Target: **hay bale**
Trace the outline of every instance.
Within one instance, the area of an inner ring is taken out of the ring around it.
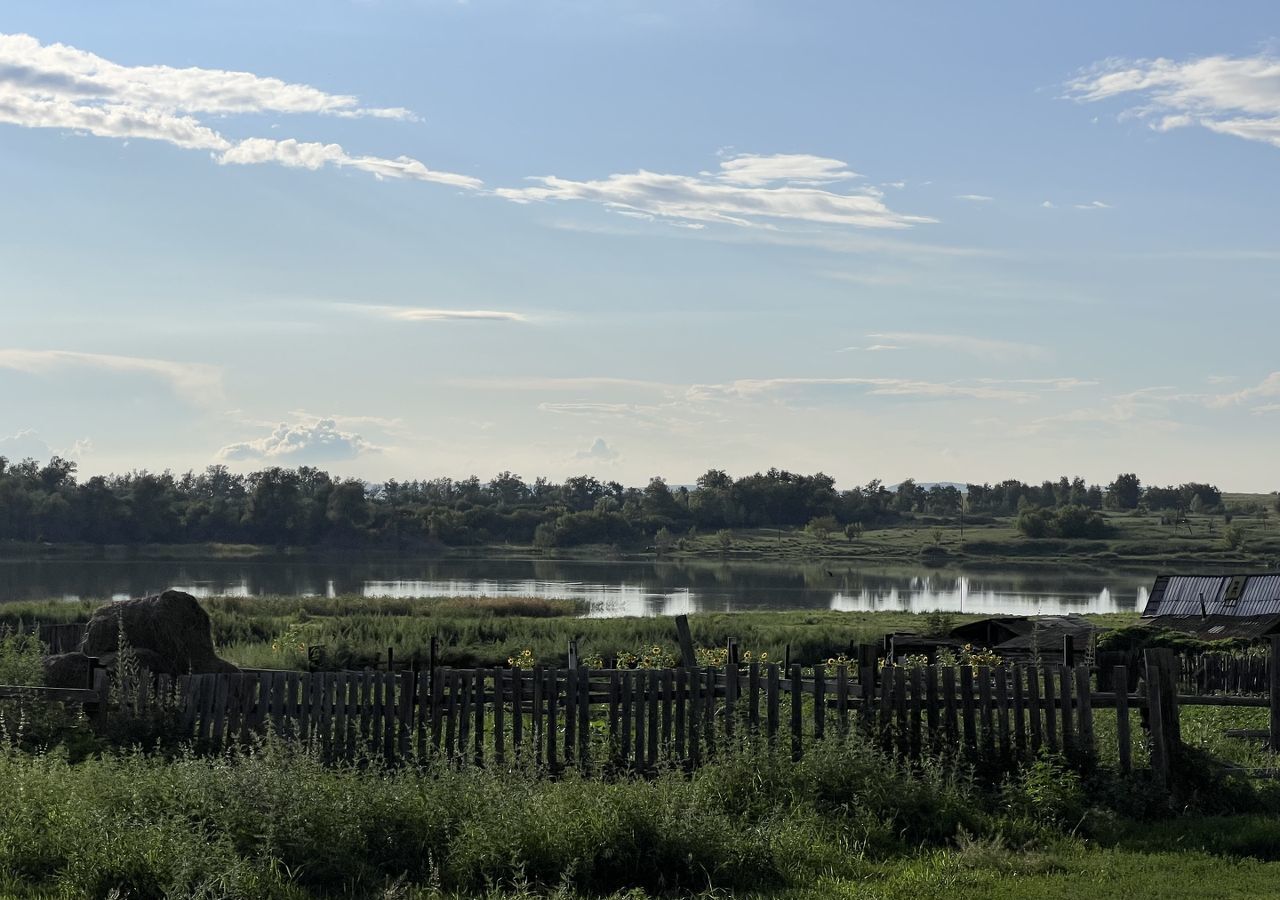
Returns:
[[[89,687],[90,658],[80,651],[46,656],[42,660],[44,668],[44,684],[49,687],[82,689]]]
[[[170,674],[236,672],[236,667],[218,657],[214,651],[209,617],[193,596],[182,591],[168,590],[158,595],[112,603],[97,610],[87,625],[83,654],[98,657],[104,666],[113,666],[119,651],[121,627],[142,668],[153,672]]]

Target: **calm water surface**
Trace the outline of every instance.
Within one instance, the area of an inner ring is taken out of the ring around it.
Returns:
[[[1151,576],[1125,573],[1019,572],[976,573],[908,567],[846,567],[820,564],[761,564],[745,562],[581,562],[452,559],[417,562],[392,561],[327,563],[314,561],[188,562],[22,561],[0,562],[0,602],[28,599],[123,599],[175,587],[199,596],[279,594],[325,596],[344,594],[414,598],[449,596],[531,596],[580,600],[590,616],[665,615],[706,611],[829,609],[850,611],[879,610],[1038,614],[1130,612],[1145,604]]]

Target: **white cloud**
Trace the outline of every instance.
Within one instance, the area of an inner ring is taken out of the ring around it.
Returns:
[[[44,350],[0,349],[0,367],[40,375],[50,374],[72,368],[88,368],[120,373],[149,375],[167,382],[176,393],[189,400],[206,404],[219,401],[222,395],[221,370],[217,367],[205,364],[75,351]]]
[[[1079,203],[1074,205],[1074,208],[1083,210],[1106,209],[1114,208],[1111,205],[1099,200],[1095,200],[1084,203]]]
[[[860,178],[858,174],[849,170],[843,161],[806,154],[779,154],[764,156],[750,153],[727,157],[721,164],[719,173],[701,172],[701,176],[715,178],[724,182],[753,187],[759,187],[778,182],[793,184],[819,185]]]
[[[70,448],[58,450],[53,448],[33,429],[23,429],[10,436],[0,437],[0,456],[15,462],[28,458],[44,462],[56,455],[66,459],[79,460],[92,451],[92,441],[86,438],[76,439]]]
[[[573,458],[579,460],[586,460],[598,462],[611,462],[616,460],[620,457],[620,453],[608,445],[603,438],[597,437],[588,449],[575,451]]]
[[[89,52],[61,44],[44,44],[27,34],[0,34],[0,123],[33,128],[53,128],[87,133],[104,138],[158,140],[184,149],[207,150],[221,164],[278,164],[315,170],[328,165],[358,169],[379,177],[416,179],[478,189],[482,182],[467,176],[430,170],[422,163],[405,155],[394,159],[349,155],[340,145],[250,137],[238,140],[224,136],[198,117],[260,114],[309,114],[413,120],[408,109],[363,107],[353,95],[331,94],[312,87],[248,73],[215,69],[120,65]]]
[[[526,315],[510,311],[453,309],[391,306],[385,305],[337,304],[341,308],[398,321],[426,322],[447,321],[486,321],[523,323],[529,321]]]
[[[1238,376],[1232,375],[1209,375],[1206,380],[1209,384],[1218,385],[1231,383],[1238,380]]]
[[[615,212],[635,216],[646,216],[685,226],[712,223],[775,228],[779,222],[882,228],[903,228],[936,220],[926,217],[898,213],[885,206],[878,188],[868,187],[845,194],[825,189],[822,184],[859,178],[840,161],[799,154],[781,154],[772,156],[738,155],[722,159],[718,173],[703,172],[695,176],[652,173],[644,170],[628,174],[614,174],[600,180],[578,181],[552,176],[531,179],[537,186],[495,189],[495,195],[520,203],[558,200],[596,202]]]
[[[1079,75],[1066,84],[1067,96],[1082,102],[1097,102],[1121,96],[1141,97],[1141,104],[1127,113],[1147,120],[1153,129],[1164,131],[1198,125],[1211,131],[1280,146],[1280,60],[1266,52],[1252,56],[1236,57],[1214,55],[1180,62],[1164,58],[1135,60],[1111,59]]]
[[[995,357],[1039,358],[1047,354],[1044,348],[1033,344],[974,337],[962,335],[907,332],[887,332],[883,333],[869,333],[867,337],[880,342],[885,342],[892,345],[952,350],[984,358]]]
[[[54,454],[49,445],[32,429],[23,429],[10,436],[0,437],[0,456],[12,461],[18,461],[29,458],[45,461]]]
[[[291,465],[313,464],[349,460],[365,454],[382,450],[358,434],[341,430],[334,418],[314,418],[289,424],[281,423],[267,435],[256,439],[229,444],[219,450],[217,458],[229,461],[265,461]]]
[[[962,194],[960,195],[956,195],[956,199],[960,199],[975,202],[991,202],[994,198],[990,196],[978,194]]]
[[[1049,200],[1045,200],[1040,204],[1042,208],[1048,209],[1052,209],[1056,208],[1055,204]]]

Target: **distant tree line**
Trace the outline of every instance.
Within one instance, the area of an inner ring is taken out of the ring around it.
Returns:
[[[0,456],[0,540],[117,544],[219,542],[295,546],[378,546],[404,550],[437,544],[460,546],[507,542],[553,547],[594,544],[629,546],[677,534],[738,528],[801,528],[824,534],[841,529],[850,535],[903,521],[1016,516],[1027,536],[1087,537],[1102,534],[1101,508],[1217,510],[1223,502],[1218,488],[1205,484],[1143,488],[1135,475],[1121,475],[1105,488],[1065,477],[1036,486],[1013,480],[990,484],[920,486],[911,478],[890,489],[877,479],[859,487],[837,491],[833,477],[824,474],[804,475],[776,469],[735,478],[720,470],[709,470],[692,486],[672,487],[656,476],[640,489],[582,474],[557,484],[541,477],[529,482],[508,471],[487,480],[441,478],[373,484],[335,477],[314,467],[272,468],[241,475],[219,465],[180,475],[142,471],[77,480],[75,463],[55,456],[45,465],[31,459],[14,463]]]

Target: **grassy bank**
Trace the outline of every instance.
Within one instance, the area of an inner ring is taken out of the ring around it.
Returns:
[[[1108,536],[1097,539],[1028,538],[1018,530],[1015,517],[977,517],[966,522],[957,517],[910,516],[897,523],[867,528],[851,538],[842,533],[818,534],[799,528],[737,529],[724,532],[695,531],[672,535],[670,546],[662,547],[662,558],[789,561],[822,560],[853,565],[890,563],[966,566],[972,568],[1034,568],[1069,565],[1075,568],[1113,569],[1228,568],[1280,566],[1280,523],[1256,514],[1189,513],[1175,525],[1170,516],[1140,511],[1103,513]],[[285,547],[226,543],[105,545],[40,543],[0,541],[0,558],[21,559],[198,561],[265,559],[400,559],[399,553],[388,549],[345,547]],[[540,548],[527,544],[504,543],[478,546],[452,547],[441,544],[429,552],[430,558],[651,559],[660,556],[656,547],[583,545],[575,547]],[[1262,495],[1227,495],[1228,506],[1245,504],[1250,509],[1269,499]],[[1238,536],[1235,546],[1226,537],[1229,528]]]
[[[528,649],[538,662],[564,661],[570,639],[577,639],[582,657],[644,652],[656,646],[671,660],[676,656],[676,635],[670,618],[581,619],[572,602],[531,598],[403,600],[356,597],[318,598],[286,597],[222,597],[201,601],[211,616],[215,644],[226,658],[242,666],[269,668],[306,667],[308,647],[322,648],[321,668],[357,668],[385,661],[388,646],[403,660],[428,657],[432,636],[439,638],[441,664],[499,666]],[[781,663],[789,650],[791,661],[808,665],[847,653],[859,643],[877,641],[887,632],[904,631],[939,633],[978,616],[956,614],[924,615],[900,612],[795,611],[692,614],[689,618],[695,644],[706,649],[724,647],[730,637],[738,639],[742,649]],[[99,604],[51,602],[0,605],[0,625],[86,621]],[[1133,614],[1098,616],[1099,621],[1119,626],[1136,620]]]

